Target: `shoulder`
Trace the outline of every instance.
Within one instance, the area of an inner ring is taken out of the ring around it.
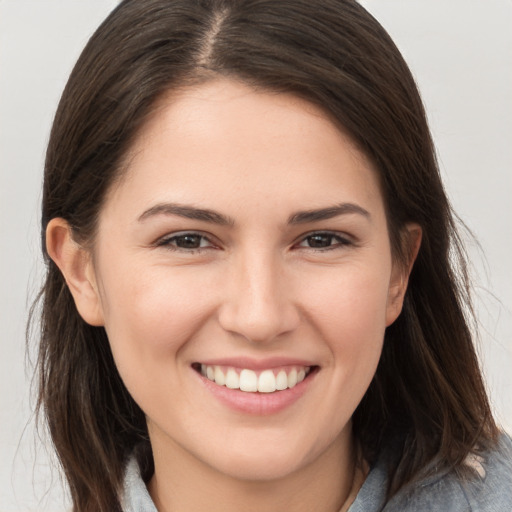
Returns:
[[[402,490],[384,507],[383,512],[404,512],[408,511],[423,512],[438,510],[445,512],[510,512],[512,508],[512,440],[504,434],[500,439],[495,449],[480,456],[470,455],[466,460],[466,464],[474,470],[472,476],[464,479],[459,478],[453,473],[447,473],[428,478]]]
[[[123,512],[158,512],[148,492],[145,484],[141,476],[139,466],[135,456],[133,454],[128,462],[125,471],[123,488],[121,496],[121,504]]]

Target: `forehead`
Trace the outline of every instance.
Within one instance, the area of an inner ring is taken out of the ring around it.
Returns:
[[[205,202],[222,202],[225,209],[230,205],[241,207],[240,202],[258,201],[261,206],[320,207],[327,203],[337,204],[349,196],[367,204],[382,203],[376,171],[369,160],[322,109],[294,95],[257,90],[231,80],[218,80],[165,95],[158,101],[151,116],[138,135],[126,161],[126,172],[117,189],[117,193],[129,194],[132,204],[162,200]]]

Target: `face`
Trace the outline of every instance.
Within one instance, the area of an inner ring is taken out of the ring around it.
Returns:
[[[125,176],[110,192],[101,214],[89,275],[98,299],[96,323],[105,325],[118,369],[126,387],[146,414],[153,450],[166,454],[185,453],[216,471],[249,479],[275,479],[304,467],[350,442],[350,419],[374,375],[381,352],[385,328],[394,321],[400,310],[404,284],[403,272],[393,264],[383,202],[377,176],[369,161],[320,109],[294,96],[255,91],[235,82],[217,80],[166,98],[139,136],[129,156]]]

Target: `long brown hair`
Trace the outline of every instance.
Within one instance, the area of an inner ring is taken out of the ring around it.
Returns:
[[[88,42],[69,79],[56,114],[46,156],[42,213],[42,240],[47,269],[46,281],[41,293],[42,307],[38,365],[39,385],[39,410],[43,413],[70,488],[75,512],[120,510],[118,500],[126,458],[136,447],[149,446],[144,414],[125,389],[114,363],[104,328],[87,325],[79,315],[61,273],[46,253],[44,232],[50,219],[60,216],[68,221],[78,242],[87,244],[93,241],[99,212],[111,184],[122,176],[124,156],[158,98],[167,91],[220,76],[231,77],[258,88],[298,95],[322,107],[353,139],[372,160],[380,174],[394,256],[403,259],[400,233],[406,222],[417,222],[423,229],[422,245],[412,273],[402,314],[386,331],[382,357],[373,381],[353,417],[354,433],[369,463],[393,441],[397,459],[390,469],[389,497],[420,474],[434,458],[439,465],[458,470],[470,450],[489,448],[497,437],[472,340],[467,314],[471,310],[465,261],[452,212],[441,181],[423,106],[411,73],[391,39],[375,19],[352,0],[125,0],[113,11]],[[150,451],[140,450],[146,477],[153,471]]]

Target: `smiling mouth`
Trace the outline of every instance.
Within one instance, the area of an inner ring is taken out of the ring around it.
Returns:
[[[226,387],[230,389],[251,393],[271,393],[293,388],[309,376],[318,367],[314,366],[293,366],[274,369],[267,369],[259,372],[248,369],[214,365],[207,365],[199,363],[195,363],[191,366],[204,377],[218,385]]]

